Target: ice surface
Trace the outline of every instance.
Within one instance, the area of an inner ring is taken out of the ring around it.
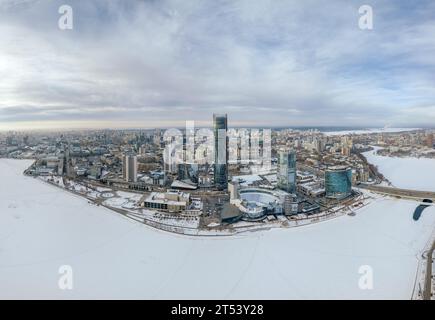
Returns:
[[[360,134],[381,133],[391,133],[406,132],[410,131],[419,130],[419,128],[367,128],[369,129],[361,130],[351,130],[333,131],[329,131],[321,132],[326,135],[331,136],[339,135]]]
[[[375,154],[375,150],[382,149],[377,147],[374,151],[370,151],[363,153],[367,159],[368,162],[377,166],[379,170],[395,187],[400,188],[427,191],[435,191],[435,159],[423,158],[417,158],[407,157],[403,158],[382,156]]]
[[[247,298],[266,299],[341,298],[362,299],[373,298],[410,299],[417,270],[417,256],[426,243],[435,225],[435,207],[428,208],[416,223],[412,217],[416,202],[382,198],[359,210],[355,217],[345,216],[308,226],[249,233],[245,235],[225,237],[187,237],[159,231],[129,219],[107,209],[89,203],[86,199],[36,179],[23,176],[22,171],[32,163],[27,161],[0,159],[0,298],[55,298],[59,299],[96,298],[175,298],[226,299]],[[73,267],[74,290],[59,290],[59,268],[62,264]],[[361,265],[369,265],[373,268],[374,290],[360,290],[358,284],[360,276],[358,270]]]

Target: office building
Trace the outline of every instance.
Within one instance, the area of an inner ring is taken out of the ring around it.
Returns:
[[[434,137],[433,133],[429,133],[426,137],[426,146],[430,148],[433,148],[434,144]]]
[[[286,215],[290,215],[297,214],[299,205],[298,202],[297,197],[293,195],[286,195],[284,199],[283,208],[284,214]]]
[[[350,167],[342,166],[335,166],[327,169],[325,173],[325,186],[326,198],[341,199],[348,197],[351,194],[352,190],[352,170]]]
[[[228,153],[227,132],[228,128],[227,123],[227,115],[214,114],[213,117],[214,143],[215,152],[214,153],[215,158],[214,169],[214,181],[216,189],[221,190],[226,190],[228,182]]]
[[[137,156],[133,155],[124,155],[123,160],[123,165],[122,169],[123,171],[123,179],[127,182],[137,182]]]
[[[294,150],[289,151],[280,151],[278,155],[278,188],[290,193],[296,193],[296,154]]]
[[[231,182],[229,183],[228,184],[228,190],[230,194],[230,200],[235,200],[239,199],[239,186],[238,182]]]
[[[142,206],[149,209],[156,209],[161,211],[174,212],[181,212],[186,210],[190,202],[190,194],[177,191],[173,190],[169,190],[169,191],[165,193],[157,192],[152,192],[143,202]]]
[[[199,165],[195,164],[180,163],[179,165],[178,163],[178,169],[177,176],[178,180],[185,181],[185,180],[190,181],[194,183],[198,183],[198,166]]]

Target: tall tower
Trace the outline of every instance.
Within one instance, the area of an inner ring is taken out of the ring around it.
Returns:
[[[227,163],[228,159],[227,144],[227,114],[214,114],[213,117],[214,143],[215,152],[214,153],[215,158],[214,169],[214,179],[215,185],[218,190],[226,190],[228,182],[228,167]]]
[[[125,155],[123,158],[123,177],[126,182],[137,182],[137,157],[134,155]]]
[[[426,146],[430,148],[433,148],[434,142],[434,137],[433,133],[429,133],[426,138]]]
[[[296,154],[294,150],[288,151],[280,151],[278,159],[278,188],[279,188],[292,194],[296,192]]]

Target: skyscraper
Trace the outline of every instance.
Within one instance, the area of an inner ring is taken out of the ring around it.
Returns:
[[[325,172],[325,189],[327,198],[340,199],[346,198],[347,196],[351,195],[352,189],[352,169],[348,167],[344,166],[336,166],[328,168]]]
[[[213,117],[214,143],[215,142],[214,146],[215,150],[214,154],[215,158],[214,169],[214,179],[215,187],[219,190],[226,190],[228,182],[228,168],[227,163],[228,159],[227,142],[227,114],[214,114]]]
[[[189,180],[194,183],[198,183],[198,165],[196,164],[181,163],[177,165],[178,170],[177,175],[178,180],[184,181],[185,180]]]
[[[426,146],[430,148],[433,148],[434,142],[434,137],[433,133],[429,133],[426,137]]]
[[[290,193],[296,193],[296,154],[294,150],[288,151],[280,151],[278,158],[278,188],[279,188]]]
[[[124,155],[123,160],[123,177],[126,182],[137,182],[137,156],[133,155]]]

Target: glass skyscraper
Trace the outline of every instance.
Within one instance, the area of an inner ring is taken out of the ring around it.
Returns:
[[[325,173],[325,185],[326,197],[331,198],[338,199],[342,199],[350,195],[352,190],[352,169],[348,167],[342,166],[336,166],[327,169]]]
[[[123,165],[122,169],[123,175],[124,180],[128,182],[137,182],[137,156],[128,154],[123,156]]]
[[[296,154],[294,150],[288,151],[280,151],[278,155],[278,188],[279,188],[290,193],[296,193]]]
[[[226,190],[228,182],[228,167],[227,163],[228,159],[227,142],[227,114],[214,114],[213,117],[214,143],[214,156],[215,160],[214,167],[214,179],[215,187],[219,190]]]

